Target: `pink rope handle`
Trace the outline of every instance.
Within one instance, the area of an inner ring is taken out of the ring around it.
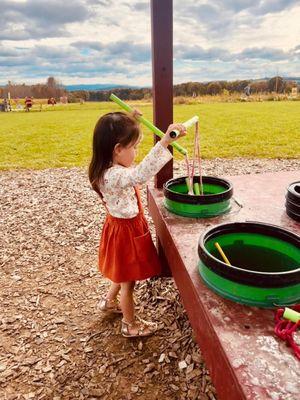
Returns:
[[[196,159],[197,161],[199,174],[200,184],[200,192],[202,196],[204,194],[203,189],[202,171],[201,164],[200,144],[199,131],[199,122],[196,122],[195,126],[194,143],[193,154],[192,165],[190,169],[190,162],[186,153],[185,158],[185,159],[187,170],[187,175],[190,186],[193,190],[193,182],[195,173],[195,169]]]
[[[196,127],[198,123],[196,123],[195,127],[194,142],[193,155],[192,172],[191,174],[193,179],[195,172],[196,153],[197,139],[197,132]]]
[[[192,192],[193,188],[193,179],[192,172],[190,168],[190,167],[189,163],[190,164],[188,156],[188,154],[185,155],[185,159],[187,170],[187,175],[189,183],[191,190]],[[189,188],[188,187],[188,192],[190,192]]]
[[[289,345],[291,346],[297,358],[300,360],[300,346],[295,342],[294,338],[294,334],[299,327],[300,327],[300,321],[298,321],[290,330],[288,340]]]
[[[200,183],[200,192],[202,196],[204,193],[203,188],[202,173],[201,162],[200,143],[199,123],[200,122],[196,122],[195,127],[196,146],[196,150],[195,153],[197,153],[198,168]]]
[[[289,346],[293,349],[295,355],[300,361],[300,346],[296,343],[294,339],[294,335],[297,330],[300,326],[300,320],[296,323],[282,318],[283,317],[284,309],[277,309],[275,316],[275,320],[276,324],[274,330],[275,334],[281,339],[287,342]],[[297,305],[291,308],[296,311],[300,312],[300,305]]]

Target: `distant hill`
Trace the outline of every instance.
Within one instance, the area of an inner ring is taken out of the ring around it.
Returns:
[[[300,85],[300,77],[288,77],[282,76],[282,78],[286,81],[296,81],[298,85],[299,83]],[[265,80],[267,81],[271,79],[271,77],[264,77],[266,78],[256,79],[252,80],[254,81],[258,81]],[[272,77],[275,78],[275,77],[276,76]]]
[[[117,88],[126,88],[135,89],[139,87],[133,86],[124,85],[106,84],[79,84],[77,85],[65,85],[66,90],[71,91],[77,91],[81,90],[92,91],[96,91],[111,90]]]
[[[300,85],[300,77],[285,77],[282,79],[290,81],[296,81],[298,85],[299,83]]]
[[[107,84],[80,84],[76,85],[64,85],[65,89],[71,92],[74,91],[104,91],[116,89],[116,88],[121,89],[142,89],[142,87],[136,86],[125,85]],[[291,81],[296,81],[298,85],[299,83],[300,85],[300,77],[283,77],[284,80]],[[254,79],[252,80],[253,82],[258,81],[264,80],[268,80],[271,78],[264,77],[266,78]]]
[[[283,80],[288,81],[296,81],[298,85],[299,83],[300,85],[300,77],[288,77],[282,76]],[[263,81],[269,81],[272,77],[263,77],[265,78],[250,79],[250,81],[254,82]],[[275,77],[275,76],[273,77],[274,79]]]

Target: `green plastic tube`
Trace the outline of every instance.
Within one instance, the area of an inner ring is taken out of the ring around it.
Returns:
[[[197,182],[195,183],[194,184],[194,191],[195,195],[200,195],[200,186],[198,182]]]
[[[142,116],[137,116],[137,120],[147,127],[155,134],[161,138],[164,136],[164,133],[159,129],[155,126],[148,120]],[[113,101],[126,111],[129,112],[133,112],[133,108],[124,102],[115,95],[111,93],[110,98]],[[183,155],[187,155],[187,150],[178,144],[173,142],[170,145],[180,152]]]
[[[300,319],[300,313],[292,309],[286,307],[283,316],[284,318],[289,320],[295,323],[297,323]]]
[[[190,185],[190,182],[188,177],[185,178],[187,188],[188,190],[188,194],[190,195],[194,195],[193,186]]]

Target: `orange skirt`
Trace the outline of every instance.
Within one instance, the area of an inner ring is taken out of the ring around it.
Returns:
[[[142,280],[161,274],[161,266],[156,249],[152,240],[147,222],[141,211],[136,217],[129,219],[125,219],[114,217],[108,214],[104,224],[99,249],[99,268],[102,274],[113,282],[118,283],[131,281]]]

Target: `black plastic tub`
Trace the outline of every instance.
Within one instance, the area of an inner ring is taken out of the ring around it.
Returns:
[[[230,200],[233,194],[233,185],[227,180],[215,177],[203,176],[202,179],[204,195],[189,195],[186,183],[186,177],[181,177],[169,180],[165,183],[163,188],[164,196],[164,205],[169,211],[182,216],[196,218],[205,218],[214,217],[228,212],[231,209]],[[200,179],[199,176],[194,176],[194,183],[200,183]]]
[[[296,182],[294,182],[290,184],[287,190],[287,198],[294,202],[296,204],[300,205],[300,181]]]
[[[300,222],[300,182],[295,182],[291,184],[290,184],[287,190],[286,201],[286,211],[288,216],[299,222]]]
[[[206,285],[223,297],[245,304],[262,307],[271,308],[277,305],[288,305],[295,304],[300,301],[300,236],[278,226],[256,222],[239,222],[219,225],[208,230],[199,238],[198,251],[200,259],[199,266],[199,272]],[[217,241],[232,265],[226,265],[215,246]]]

